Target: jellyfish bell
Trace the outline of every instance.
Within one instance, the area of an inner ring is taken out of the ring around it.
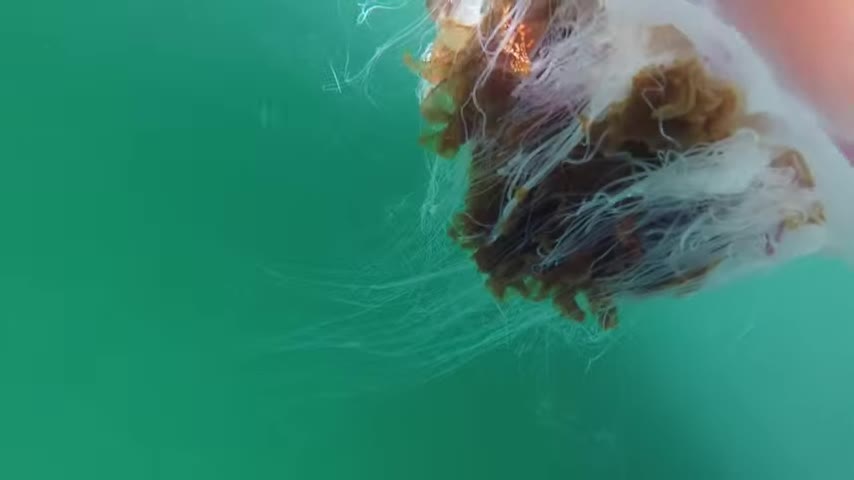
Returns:
[[[808,99],[821,116],[825,127],[843,148],[849,147],[854,141],[854,92],[850,87],[854,81],[854,63],[846,61],[845,45],[851,45],[854,40],[854,29],[850,28],[854,20],[854,3],[844,0],[825,0],[816,8],[806,8],[806,4],[799,2],[777,2],[773,0],[716,0],[721,14],[749,34],[752,42],[779,71],[784,82],[789,87],[798,89]]]
[[[452,0],[427,2],[436,23],[436,40],[411,67],[421,76],[420,110],[429,125],[421,141],[441,156],[467,162],[468,188],[461,211],[450,227],[452,237],[467,251],[497,298],[503,299],[511,292],[533,301],[550,300],[564,316],[581,321],[586,316],[578,297],[587,297],[589,311],[605,328],[615,325],[617,301],[665,293],[686,293],[798,257],[818,253],[849,254],[853,232],[847,214],[854,172],[810,105],[784,87],[764,59],[741,34],[704,5],[684,0]],[[471,153],[458,155],[464,145]]]

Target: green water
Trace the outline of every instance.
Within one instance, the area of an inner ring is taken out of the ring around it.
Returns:
[[[0,220],[0,479],[295,479],[854,479],[854,425],[852,273],[834,262],[811,260],[689,300],[649,302],[633,310],[638,327],[587,371],[586,361],[570,354],[525,363],[506,349],[490,353],[452,375],[429,383],[353,397],[313,399],[284,379],[319,367],[263,351],[258,345],[316,319],[317,300],[300,295],[273,279],[267,269],[297,264],[331,265],[359,259],[386,225],[388,207],[422,188],[424,178],[412,81],[394,56],[379,64],[371,81],[373,104],[362,91],[323,92],[331,79],[330,60],[340,73],[349,50],[355,69],[409,15],[393,11],[358,28],[353,24],[357,9],[347,1],[251,0],[247,1],[13,2],[0,6]],[[327,372],[337,370],[335,355],[325,359]]]

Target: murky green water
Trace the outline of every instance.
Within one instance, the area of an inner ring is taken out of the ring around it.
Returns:
[[[651,302],[633,309],[637,327],[587,371],[587,361],[568,352],[528,361],[505,349],[484,356],[453,375],[423,385],[343,398],[311,398],[288,380],[299,374],[346,377],[359,370],[332,354],[320,364],[274,354],[259,345],[317,319],[319,300],[283,286],[269,269],[302,275],[293,264],[330,266],[359,259],[388,224],[389,207],[421,189],[425,178],[411,78],[393,55],[378,65],[371,80],[373,104],[362,91],[323,92],[332,78],[329,62],[340,74],[349,50],[354,63],[364,62],[406,14],[393,11],[358,28],[352,22],[358,9],[344,1],[155,2],[22,2],[0,6],[0,220],[0,478],[18,479],[570,479],[841,479],[854,477],[854,410],[851,272],[832,262],[808,261],[689,300]]]

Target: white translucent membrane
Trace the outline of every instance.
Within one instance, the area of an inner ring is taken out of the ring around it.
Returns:
[[[565,2],[551,24],[545,46],[532,63],[532,72],[513,93],[517,100],[513,114],[523,119],[550,113],[563,128],[537,137],[535,150],[508,152],[512,160],[498,173],[511,179],[504,207],[504,219],[516,207],[513,192],[521,186],[531,191],[581,143],[587,141],[580,118],[601,119],[609,106],[626,98],[633,76],[645,67],[672,62],[675,52],[652,53],[649,48],[649,26],[673,25],[691,40],[713,74],[736,84],[742,90],[748,114],[760,114],[770,121],[760,130],[745,128],[721,142],[659,153],[666,162],[648,166],[638,158],[638,174],[622,180],[616,193],[594,196],[579,214],[567,219],[561,240],[554,250],[543,254],[543,264],[557,262],[614,228],[614,218],[635,215],[640,229],[654,230],[662,218],[681,218],[659,227],[658,240],[648,242],[647,259],[617,278],[607,279],[613,289],[631,291],[672,277],[674,271],[689,271],[707,266],[712,258],[722,262],[705,285],[816,252],[851,258],[854,235],[850,206],[854,204],[854,171],[823,129],[813,109],[780,86],[772,71],[741,34],[719,20],[710,10],[686,0],[580,0]],[[467,154],[454,161],[432,160],[424,205],[412,211],[413,226],[399,224],[389,231],[389,243],[375,261],[366,253],[366,266],[321,274],[323,280],[281,275],[288,288],[316,288],[329,302],[346,304],[348,313],[313,323],[278,340],[280,350],[292,354],[311,352],[350,352],[374,367],[361,374],[349,370],[350,387],[371,388],[389,381],[419,381],[445,374],[483,353],[502,346],[524,351],[556,343],[567,344],[593,360],[627,329],[625,317],[615,333],[601,333],[594,323],[576,324],[561,317],[547,301],[538,303],[512,298],[501,304],[488,293],[468,255],[447,238],[446,230],[452,216],[459,211],[469,182]],[[797,188],[793,171],[769,166],[782,147],[800,151],[815,179],[815,189]],[[827,221],[820,225],[804,225],[775,239],[781,221],[794,215],[809,216],[816,202],[822,205]],[[531,2],[521,0],[508,17],[518,25]],[[702,215],[677,215],[692,205],[706,205]],[[467,17],[482,4],[476,0],[462,9]],[[433,86],[421,84],[422,95]]]

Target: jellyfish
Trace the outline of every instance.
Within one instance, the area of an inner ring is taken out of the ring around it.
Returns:
[[[626,305],[654,297],[691,295],[811,254],[851,258],[854,226],[849,217],[854,172],[823,117],[812,104],[791,88],[755,46],[707,2],[695,0],[426,0],[426,13],[394,39],[431,37],[431,41],[403,56],[417,86],[414,104],[424,123],[419,142],[431,154],[423,202],[415,212],[418,222],[396,221],[381,248],[385,259],[356,267],[357,275],[329,271],[319,283],[326,301],[338,299],[352,308],[347,313],[287,336],[284,350],[355,350],[369,355],[377,377],[389,378],[404,365],[425,379],[447,373],[489,350],[511,344],[518,353],[544,350],[543,345],[565,344],[594,362],[619,338],[630,318],[620,314]],[[293,286],[293,276],[280,275]]]
[[[443,158],[467,163],[467,186],[463,206],[450,225],[450,234],[485,276],[488,289],[500,300],[512,294],[534,301],[550,301],[565,318],[581,321],[590,314],[606,329],[616,326],[618,301],[662,294],[685,294],[797,257],[819,253],[849,254],[848,187],[854,180],[854,171],[821,125],[820,118],[807,104],[783,87],[764,60],[739,32],[721,21],[708,6],[684,0],[442,0],[426,2],[437,31],[434,42],[417,58],[407,57],[406,62],[420,77],[420,110],[427,125],[420,142]],[[587,299],[586,312],[578,299]]]

